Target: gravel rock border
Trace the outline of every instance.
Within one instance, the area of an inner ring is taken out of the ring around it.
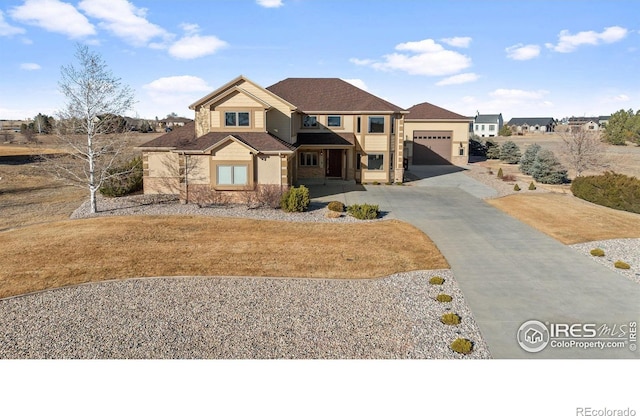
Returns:
[[[253,278],[148,278],[80,285],[0,300],[0,324],[3,329],[0,345],[1,357],[8,359],[68,359],[72,358],[113,359],[362,359],[492,358],[450,270],[404,272],[383,279],[343,280]],[[453,352],[448,345],[459,336],[474,341],[474,350],[469,356]],[[439,321],[441,315],[450,311],[458,313],[462,318],[461,325],[449,326]],[[440,291],[452,295],[453,302],[439,304],[434,298]],[[428,279],[436,274],[446,279],[444,285],[437,287],[429,284]]]
[[[550,192],[538,184],[536,190],[532,191],[528,189],[531,180],[527,181],[522,180],[510,181],[506,182],[497,178],[497,170],[492,174],[488,173],[490,169],[486,166],[475,164],[469,164],[464,172],[466,174],[479,182],[491,187],[497,191],[498,195],[485,198],[486,199],[492,199],[514,194],[527,193],[543,193]],[[514,191],[514,186],[516,182],[521,189],[521,191]]]
[[[634,281],[640,284],[640,238],[627,238],[625,239],[616,239],[596,241],[571,245],[575,249],[597,262]],[[621,260],[629,264],[631,268],[626,270],[615,268],[614,263],[619,260]],[[605,257],[591,256],[590,251],[598,247],[604,251]]]

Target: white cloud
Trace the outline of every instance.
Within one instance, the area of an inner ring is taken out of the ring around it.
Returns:
[[[363,90],[368,90],[368,87],[363,80],[359,79],[342,79],[345,81]]]
[[[157,104],[175,106],[172,111],[179,111],[186,108],[200,97],[214,90],[204,80],[198,77],[189,75],[184,75],[180,76],[174,76],[159,78],[147,84],[143,85],[142,89],[146,92],[153,102]]]
[[[88,15],[101,21],[99,26],[107,30],[116,36],[135,46],[145,46],[153,39],[159,37],[170,38],[170,34],[161,27],[150,22],[146,18],[146,9],[136,7],[127,0],[82,0],[79,4],[79,8]]]
[[[184,31],[187,35],[191,35],[196,34],[200,31],[200,28],[198,24],[187,23],[183,23],[179,25]]]
[[[22,28],[16,27],[9,24],[4,20],[4,16],[2,10],[0,10],[0,36],[11,36],[13,35],[25,33],[25,30]]]
[[[628,30],[619,26],[613,26],[604,29],[603,31],[599,33],[594,31],[584,31],[573,35],[567,30],[562,30],[558,36],[559,40],[557,45],[550,43],[545,44],[545,46],[557,52],[566,53],[573,51],[582,45],[598,45],[604,43],[613,43],[622,40],[628,34]]]
[[[453,37],[451,38],[447,38],[439,39],[444,43],[454,47],[464,48],[468,48],[473,38],[469,37]]]
[[[549,93],[549,92],[545,90],[541,90],[529,91],[517,89],[497,89],[492,92],[489,95],[496,98],[520,100],[525,99],[539,99],[543,97]]]
[[[463,73],[446,78],[436,83],[437,86],[441,86],[452,85],[462,84],[476,81],[480,77],[474,73]]]
[[[285,4],[280,0],[256,0],[256,3],[261,6],[267,8],[277,8],[282,6]]]
[[[42,67],[38,64],[34,63],[22,63],[20,66],[21,69],[31,71],[36,70],[40,70],[41,68]]]
[[[26,0],[23,5],[12,8],[9,12],[13,19],[28,24],[40,27],[48,31],[64,34],[72,38],[79,38],[94,35],[96,32],[94,27],[85,16],[78,12],[75,7],[70,4],[62,2],[58,0]]]
[[[608,103],[615,102],[617,103],[620,102],[627,102],[631,100],[629,96],[625,94],[618,94],[618,95],[607,97],[603,100]]]
[[[527,60],[535,58],[540,55],[540,46],[531,44],[527,45],[520,44],[516,44],[505,49],[508,58],[516,60]]]
[[[439,76],[454,74],[464,69],[468,68],[471,64],[471,59],[468,57],[455,51],[447,50],[441,45],[430,39],[423,39],[425,40],[409,42],[398,44],[395,48],[396,50],[405,53],[393,53],[382,56],[385,60],[381,62],[368,59],[360,59],[354,58],[350,59],[353,64],[370,66],[376,69],[386,71],[399,70],[414,75]]]
[[[220,49],[229,45],[226,42],[221,40],[214,36],[201,36],[196,34],[191,36],[185,36],[171,45],[169,49],[169,54],[174,57],[180,59],[193,59],[209,55],[215,53]]]

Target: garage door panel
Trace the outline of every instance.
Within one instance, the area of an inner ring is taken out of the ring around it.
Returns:
[[[434,165],[451,164],[451,157],[452,135],[452,131],[415,131],[413,141],[413,165]]]

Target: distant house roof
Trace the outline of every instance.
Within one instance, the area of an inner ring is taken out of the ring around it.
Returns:
[[[506,125],[513,126],[520,126],[524,125],[533,126],[537,125],[544,126],[556,123],[553,117],[531,117],[529,118],[512,118]]]
[[[348,113],[361,112],[406,112],[402,108],[365,91],[339,78],[288,78],[266,88],[266,89],[296,106],[300,111],[309,113],[318,112],[344,112]]]
[[[502,115],[500,114],[477,114],[475,118],[475,123],[499,123],[499,121],[502,117]]]
[[[166,118],[161,120],[158,120],[158,122],[163,123],[187,123],[192,121],[194,120],[187,118],[170,116]]]
[[[252,148],[259,152],[290,152],[294,150],[293,146],[266,132],[211,132],[197,138],[195,132],[195,122],[191,122],[187,124],[139,146],[142,150],[147,149],[160,149],[190,152],[202,152],[214,147],[226,139],[230,136]]]
[[[451,120],[471,120],[472,118],[463,116],[432,104],[425,102],[413,106],[408,109],[409,114],[405,115],[405,120],[413,119],[417,120],[424,119],[436,119],[440,120],[444,119]]]

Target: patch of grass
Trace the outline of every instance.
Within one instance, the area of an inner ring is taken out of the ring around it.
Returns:
[[[623,261],[619,260],[614,263],[614,267],[619,269],[623,269],[625,270],[630,269],[630,265]]]
[[[470,340],[463,338],[458,338],[452,342],[450,346],[452,350],[456,352],[462,354],[466,354],[464,355],[471,353],[473,350],[473,344]]]
[[[39,224],[0,233],[0,247],[4,248],[0,261],[0,298],[39,290],[88,282],[148,276],[255,276],[329,278],[368,278],[385,276],[404,271],[449,268],[447,262],[430,239],[416,228],[406,223],[394,220],[347,224],[325,223],[306,223],[192,216],[133,216],[129,217],[106,217]],[[283,250],[294,241],[295,251]],[[371,245],[377,248],[374,256],[371,251]]]

